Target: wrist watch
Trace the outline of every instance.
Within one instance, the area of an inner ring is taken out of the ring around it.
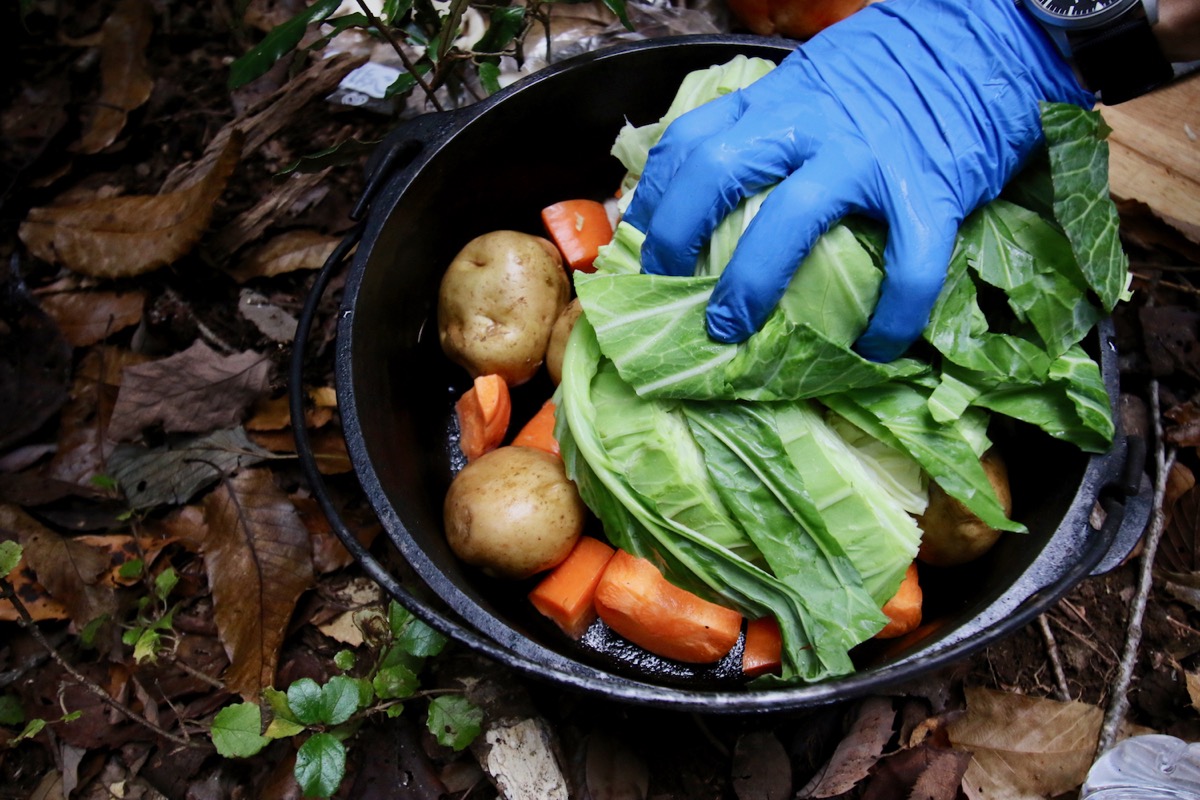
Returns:
[[[1151,29],[1157,22],[1157,0],[1018,0],[1049,34],[1062,53],[1075,67],[1085,86],[1099,97],[1102,103],[1113,105],[1143,94],[1175,77],[1172,64],[1164,55]]]

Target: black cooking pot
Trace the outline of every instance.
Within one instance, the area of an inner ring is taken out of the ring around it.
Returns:
[[[292,364],[292,413],[303,463],[327,516],[366,571],[414,614],[449,636],[529,675],[626,701],[683,709],[722,712],[772,711],[833,702],[884,689],[953,662],[1026,624],[1081,580],[1118,563],[1140,535],[1150,511],[1140,450],[1119,434],[1110,452],[1092,457],[1016,425],[995,436],[1008,460],[1017,517],[1029,527],[1028,535],[1007,535],[984,559],[954,570],[926,570],[921,577],[928,600],[922,637],[882,646],[865,644],[856,674],[819,684],[761,690],[723,682],[720,673],[700,673],[609,642],[580,648],[531,610],[524,597],[528,587],[493,581],[458,562],[447,547],[442,528],[442,498],[460,461],[454,439],[453,400],[469,385],[466,374],[441,354],[436,335],[436,296],[441,275],[458,250],[475,235],[501,228],[540,232],[539,209],[563,198],[605,195],[618,185],[623,169],[608,153],[616,133],[627,120],[638,126],[659,119],[686,73],[728,60],[739,53],[779,60],[795,45],[786,41],[728,35],[661,39],[595,52],[547,68],[470,108],[420,117],[394,130],[369,163],[367,190],[356,214],[363,219],[322,270],[302,316]],[[437,597],[407,589],[338,519],[318,475],[303,426],[300,371],[314,310],[332,272],[357,242],[338,321],[335,373],[346,442],[358,478],[392,545]],[[1118,378],[1111,328],[1106,322],[1091,341],[1115,408]],[[540,401],[551,392],[547,386],[520,387],[516,417],[533,411],[520,405],[520,395]],[[1090,523],[1097,507],[1106,517],[1098,529]]]

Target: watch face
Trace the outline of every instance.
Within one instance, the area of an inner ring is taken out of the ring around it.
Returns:
[[[1034,4],[1050,14],[1058,17],[1077,20],[1097,16],[1109,11],[1116,6],[1129,4],[1124,0],[1033,0]]]

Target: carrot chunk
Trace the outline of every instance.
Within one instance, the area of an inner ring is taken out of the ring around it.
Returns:
[[[528,598],[537,610],[552,620],[571,638],[579,639],[596,618],[597,613],[593,602],[596,588],[615,549],[596,538],[582,535],[564,561],[557,566],[529,593]]]
[[[556,456],[560,455],[559,446],[554,434],[555,430],[555,413],[556,409],[553,400],[547,400],[535,415],[523,426],[514,439],[512,444],[537,448]]]
[[[885,603],[882,609],[889,619],[887,625],[876,634],[876,638],[885,639],[899,637],[915,629],[921,624],[922,614],[923,593],[919,584],[916,563],[910,564],[895,595]]]
[[[476,377],[473,386],[458,399],[456,407],[460,431],[460,447],[469,462],[500,446],[507,431],[511,414],[511,399],[507,384],[501,376],[492,374]]]
[[[743,618],[740,613],[708,601],[669,582],[651,562],[619,549],[608,564],[596,590],[594,601],[598,615],[611,629],[630,641],[659,656],[689,663],[711,663],[719,660],[737,643]]]
[[[756,677],[763,674],[778,671],[781,667],[782,640],[777,618],[771,616],[752,620],[747,623],[745,637],[742,663],[743,673],[748,677]]]
[[[562,201],[544,208],[541,213],[542,220],[548,234],[562,253],[564,260],[571,269],[586,272],[594,272],[593,263],[600,247],[610,242],[613,234],[613,229],[604,205],[594,200],[578,199]]]

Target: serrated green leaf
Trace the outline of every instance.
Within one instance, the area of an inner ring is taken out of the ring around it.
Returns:
[[[333,661],[336,666],[343,671],[347,671],[353,668],[356,662],[356,657],[354,652],[349,650],[341,650],[335,654]]]
[[[337,725],[346,721],[359,709],[360,689],[357,682],[351,678],[339,675],[331,677],[321,690],[321,704],[320,721],[328,725]]]
[[[472,743],[481,731],[483,716],[482,710],[460,695],[444,695],[433,699],[429,705],[427,727],[441,745],[460,751]]]
[[[371,681],[365,678],[352,678],[359,690],[359,708],[366,708],[374,702],[376,696],[374,688]]]
[[[211,737],[218,752],[224,757],[246,758],[254,755],[261,751],[270,740],[261,734],[261,711],[258,705],[247,701],[222,708],[214,718],[211,729]]]
[[[18,542],[10,540],[6,540],[0,543],[0,577],[6,578],[17,566],[22,557],[23,551],[22,547]]]
[[[298,750],[294,770],[294,775],[305,797],[330,797],[338,788],[345,775],[345,763],[346,757],[344,745],[335,737],[327,733],[317,733],[305,741]]]
[[[341,4],[341,0],[318,0],[304,11],[273,29],[259,44],[231,64],[227,88],[235,89],[253,80],[268,71],[278,60],[292,51],[299,45],[309,25],[327,19]]]
[[[410,697],[419,687],[419,680],[417,675],[405,666],[399,664],[381,668],[373,678],[372,685],[378,697],[385,700]]]
[[[388,607],[388,622],[393,638],[399,638],[410,621],[416,618],[407,609],[394,600],[390,600]]]
[[[296,735],[307,729],[304,726],[296,722],[279,717],[275,717],[268,725],[264,735],[268,738],[273,740],[283,738],[288,738]]]
[[[287,698],[288,704],[297,721],[307,725],[317,724],[322,721],[322,690],[320,685],[311,678],[301,678],[290,685],[287,690]]]
[[[443,650],[448,641],[445,636],[418,619],[413,618],[405,627],[401,634],[397,638],[396,644],[411,655],[424,658],[437,655]]]
[[[161,636],[154,628],[148,628],[142,630],[135,643],[133,655],[136,663],[155,662],[161,645]]]
[[[25,720],[24,712],[20,702],[16,696],[9,694],[0,695],[0,725],[11,727],[22,724]]]

